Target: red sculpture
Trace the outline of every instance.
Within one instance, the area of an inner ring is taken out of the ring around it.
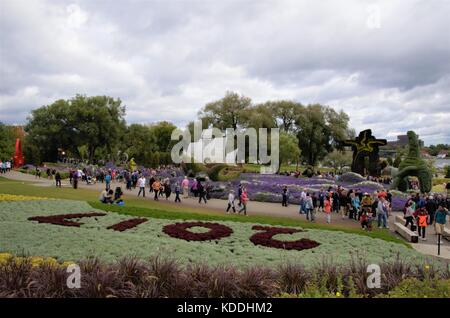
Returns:
[[[16,139],[15,151],[14,158],[13,156],[14,162],[14,168],[18,168],[24,165],[24,159],[22,151],[21,142],[19,138]]]

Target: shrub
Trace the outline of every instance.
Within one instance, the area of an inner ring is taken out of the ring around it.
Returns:
[[[444,169],[445,169],[445,178],[450,178],[450,165],[446,165]]]
[[[364,177],[357,173],[353,172],[349,172],[342,174],[339,179],[341,182],[356,183],[362,182],[367,180]]]
[[[222,170],[226,168],[228,166],[225,164],[219,164],[215,165],[212,165],[212,166],[208,168],[207,173],[209,178],[213,181],[219,181],[219,174],[221,171]]]
[[[276,297],[324,298],[361,297],[450,297],[450,276],[449,267],[444,272],[430,267],[418,268],[407,266],[399,260],[389,263],[381,264],[383,276],[381,289],[366,290],[367,262],[360,258],[348,265],[339,267],[328,261],[324,261],[312,269],[306,269],[302,264],[285,263],[275,270],[262,266],[239,268],[235,266],[210,266],[206,264],[196,264],[183,267],[174,260],[157,256],[144,261],[129,257],[112,264],[100,262],[97,258],[89,258],[78,263],[81,270],[81,289],[68,289],[66,285],[67,274],[65,264],[46,262],[34,263],[31,257],[7,257],[0,264],[0,297],[151,297],[155,298],[164,297],[176,298],[209,297],[253,298]],[[389,283],[383,284],[384,279]]]
[[[415,278],[409,278],[404,280],[396,287],[392,290],[386,295],[382,294],[376,297],[403,298],[450,298],[450,280],[442,280],[436,279],[426,280],[422,281]]]

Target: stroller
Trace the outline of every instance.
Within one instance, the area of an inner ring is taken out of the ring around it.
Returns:
[[[93,177],[89,175],[89,176],[86,177],[86,182],[88,185],[95,184],[96,182],[96,178]]]

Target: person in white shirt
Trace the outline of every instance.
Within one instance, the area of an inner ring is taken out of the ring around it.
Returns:
[[[236,214],[235,203],[235,199],[234,190],[231,190],[228,196],[228,206],[226,211],[228,215],[229,213],[230,208],[232,208],[234,214],[235,212]]]
[[[140,189],[139,188],[138,196],[140,196],[141,192],[143,193],[143,197],[145,197],[145,192],[146,178],[143,176],[142,176],[138,179],[137,183]]]

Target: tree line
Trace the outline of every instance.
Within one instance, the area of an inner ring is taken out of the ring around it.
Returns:
[[[93,96],[78,95],[68,100],[61,99],[31,111],[25,126],[26,134],[23,141],[24,154],[28,163],[56,162],[63,151],[66,157],[79,158],[95,163],[101,160],[118,160],[121,153],[127,153],[129,159],[133,158],[139,164],[150,166],[170,163],[170,151],[175,141],[171,141],[171,132],[177,127],[172,123],[166,121],[150,124],[127,124],[125,119],[126,109],[121,100],[106,96]],[[300,162],[315,166],[331,152],[343,150],[342,141],[355,135],[353,130],[348,127],[349,116],[342,111],[338,112],[330,107],[318,104],[304,105],[296,101],[284,100],[261,103],[253,103],[250,98],[234,92],[227,92],[223,98],[206,104],[198,113],[198,117],[206,128],[212,125],[223,130],[227,128],[244,129],[248,127],[259,128],[280,128],[280,162]],[[5,148],[4,143],[10,145],[3,137],[0,141],[0,151]],[[193,121],[185,127],[193,131]]]

